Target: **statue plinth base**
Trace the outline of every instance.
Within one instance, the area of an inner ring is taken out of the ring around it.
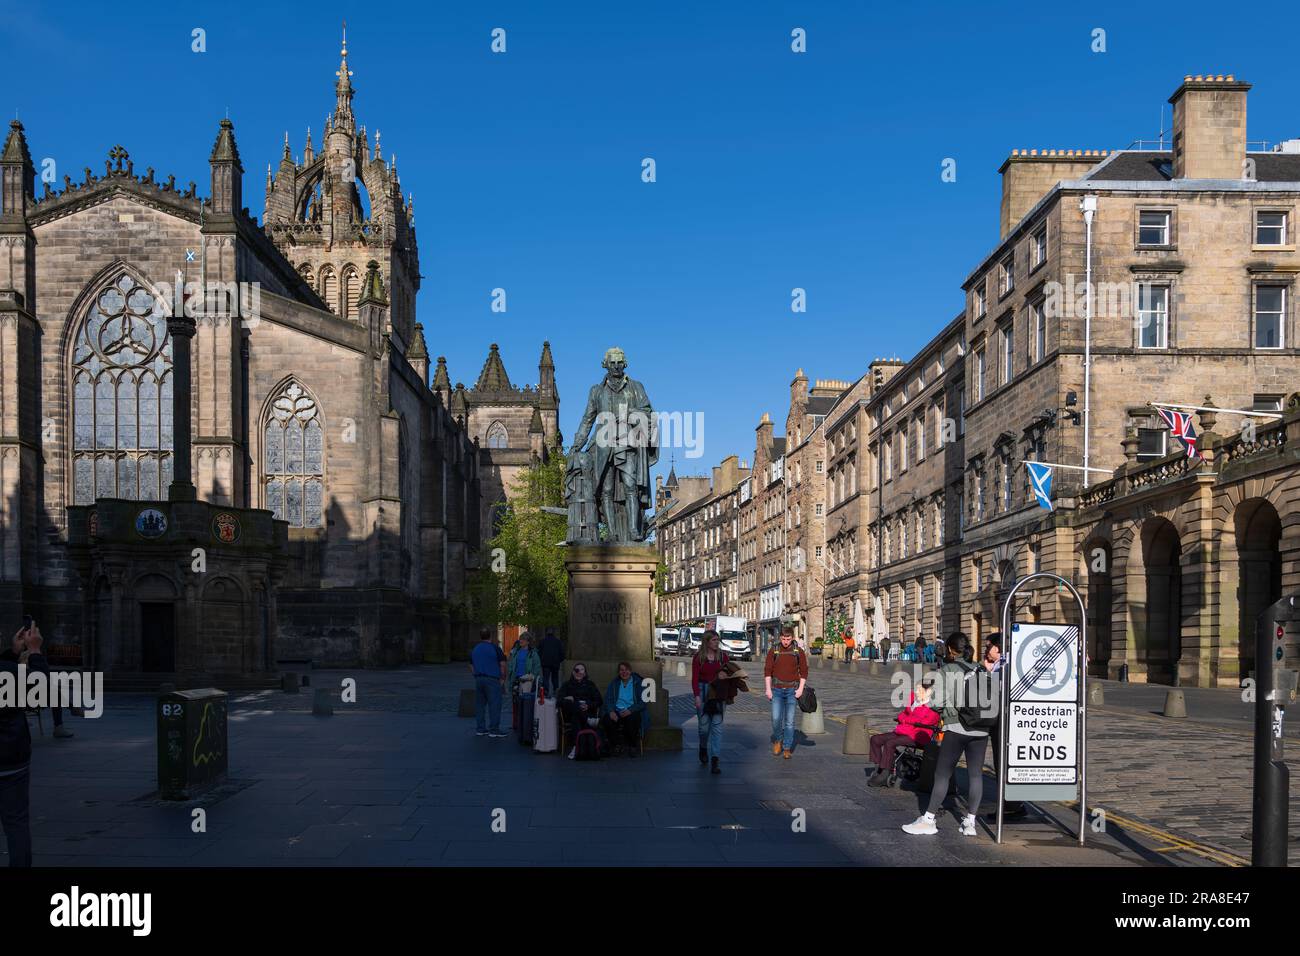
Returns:
[[[571,545],[566,548],[565,563],[568,574],[569,625],[566,652],[567,666],[582,662],[603,694],[616,675],[619,661],[628,661],[635,672],[654,683],[654,699],[648,702],[649,726],[645,731],[646,750],[681,749],[681,728],[668,727],[668,695],[662,684],[662,665],[654,659],[653,631],[654,627],[653,602],[655,576],[660,557],[654,545],[622,545]]]

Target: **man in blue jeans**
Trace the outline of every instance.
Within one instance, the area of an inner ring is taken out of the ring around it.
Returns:
[[[792,757],[794,738],[794,723],[798,699],[802,696],[808,675],[807,660],[802,650],[794,641],[793,628],[783,625],[779,641],[769,649],[764,668],[766,697],[772,702],[772,752],[774,756]]]
[[[493,631],[486,627],[480,629],[480,639],[471,652],[471,668],[474,676],[476,695],[476,736],[486,736],[500,738],[508,736],[500,727],[502,697],[506,682],[506,656],[493,639]]]

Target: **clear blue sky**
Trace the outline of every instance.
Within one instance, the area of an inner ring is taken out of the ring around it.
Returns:
[[[1109,4],[1061,13],[1056,5],[678,2],[263,4],[137,4],[10,5],[3,13],[0,59],[13,79],[4,90],[25,124],[35,160],[51,157],[77,181],[87,164],[98,172],[111,145],[123,143],[136,163],[207,187],[207,155],[227,107],[244,159],[246,204],[260,217],[267,162],[278,162],[284,130],[299,155],[308,124],[317,136],[332,105],[341,20],[347,19],[356,114],[397,158],[404,189],[415,193],[423,282],[418,307],[432,354],[446,354],[453,379],[473,384],[492,341],[497,341],[514,382],[534,382],[541,341],[549,337],[556,359],[566,438],[570,438],[605,346],[619,343],[657,408],[704,414],[704,457],[687,462],[677,450],[678,473],[701,471],[731,452],[752,458],[754,425],[764,410],[783,423],[790,379],[799,365],[812,377],[857,378],[876,355],[909,356],[961,308],[960,280],[997,241],[1000,163],[1013,147],[1114,148],[1157,134],[1164,102],[1186,73],[1232,73],[1255,84],[1248,103],[1251,140],[1300,137],[1295,5]],[[807,289],[807,314],[789,311],[793,287]],[[490,31],[507,30],[507,54],[490,53]],[[507,289],[509,312],[489,311],[494,287]],[[807,54],[789,49],[794,27],[807,30]],[[657,183],[641,182],[642,158],[657,161]],[[190,52],[194,27],[206,30],[207,53]],[[941,182],[941,162],[957,160],[957,182]],[[1106,53],[1091,52],[1093,28],[1106,30]]]

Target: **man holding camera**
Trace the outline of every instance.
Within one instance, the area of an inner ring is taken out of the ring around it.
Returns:
[[[29,815],[31,739],[25,712],[21,706],[0,706],[0,823],[5,831],[10,867],[30,867],[32,863],[32,844]],[[28,617],[23,628],[14,636],[12,653],[0,654],[0,680],[19,682],[19,657],[28,671],[49,672],[43,649],[43,639],[39,629]]]

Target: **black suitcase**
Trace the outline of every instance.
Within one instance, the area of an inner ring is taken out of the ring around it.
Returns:
[[[523,745],[532,746],[534,742],[535,716],[535,695],[531,693],[520,693],[518,700],[518,707],[519,717],[518,721],[519,743]]]

